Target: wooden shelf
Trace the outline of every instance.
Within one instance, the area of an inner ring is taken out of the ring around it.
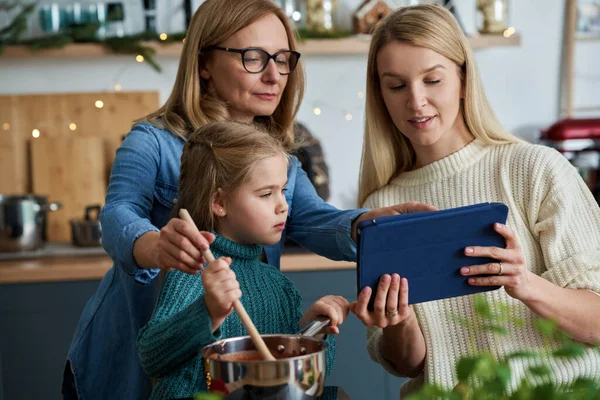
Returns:
[[[90,43],[68,45],[60,49],[51,49],[38,52],[32,52],[25,46],[8,46],[0,57],[0,61],[5,59],[42,58],[63,57],[67,58],[82,57],[94,57],[115,56],[115,54],[105,50],[102,45]],[[339,39],[313,39],[302,41],[300,45],[300,52],[306,55],[366,55],[369,49],[370,37],[366,35]],[[507,38],[500,35],[479,35],[468,38],[474,50],[494,47],[520,46],[520,36],[515,34]],[[183,43],[175,43],[163,44],[152,42],[147,44],[156,49],[156,56],[179,56],[183,47]]]

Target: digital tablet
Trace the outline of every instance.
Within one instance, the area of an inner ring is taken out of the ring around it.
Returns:
[[[423,212],[382,217],[372,220],[361,221],[357,228],[357,294],[366,286],[373,288],[369,310],[373,310],[373,302],[380,277],[384,274],[397,273],[408,280],[410,304],[467,295],[498,289],[499,286],[480,287],[469,285],[465,276],[460,275],[460,267],[481,264],[497,261],[486,257],[468,257],[463,253],[466,246],[493,246],[505,248],[505,240],[492,228],[495,222],[506,224],[508,208],[504,203],[481,203],[462,207],[430,212]]]

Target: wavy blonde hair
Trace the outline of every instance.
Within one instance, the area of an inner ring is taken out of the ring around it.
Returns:
[[[451,60],[457,65],[463,86],[464,98],[461,105],[462,115],[469,131],[477,138],[488,144],[495,144],[521,142],[518,138],[505,131],[495,116],[485,95],[473,53],[467,39],[453,15],[443,7],[438,5],[419,5],[401,8],[388,16],[376,27],[369,50],[366,89],[365,131],[360,171],[358,201],[361,206],[370,194],[389,183],[392,179],[413,166],[416,160],[414,150],[410,142],[395,126],[383,100],[378,72],[377,59],[378,52],[390,42],[399,41],[430,49]]]
[[[283,24],[287,33],[290,50],[297,50],[296,34],[283,10],[271,0],[205,0],[195,13],[188,29],[173,89],[166,103],[156,111],[135,122],[147,121],[169,131],[185,140],[193,131],[210,122],[231,120],[229,113],[224,102],[208,91],[208,80],[201,79],[200,70],[207,56],[199,53],[200,49],[220,44],[235,33],[270,13],[276,15]],[[290,74],[279,104],[271,116],[255,118],[255,123],[279,140],[288,150],[294,146],[293,123],[301,103],[304,91],[304,73],[300,60],[295,70]]]
[[[177,204],[172,213],[176,216],[181,208],[187,209],[198,227],[202,230],[213,231],[216,227],[216,221],[211,208],[214,194],[220,189],[226,195],[233,193],[236,189],[248,182],[252,177],[257,163],[270,157],[281,156],[287,159],[287,154],[282,143],[271,135],[251,125],[231,121],[227,122],[216,122],[205,124],[190,135],[183,148],[181,159],[181,171],[179,179],[179,194]]]

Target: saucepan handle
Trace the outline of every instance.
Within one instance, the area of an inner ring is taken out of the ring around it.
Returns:
[[[322,329],[329,325],[331,321],[329,318],[323,316],[316,319],[310,322],[302,328],[300,330],[298,333],[300,335],[312,337],[320,333]]]

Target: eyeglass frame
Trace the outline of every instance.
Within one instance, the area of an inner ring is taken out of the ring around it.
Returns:
[[[234,53],[240,54],[243,67],[248,73],[255,74],[262,73],[267,67],[271,59],[275,62],[277,56],[283,53],[288,52],[296,55],[297,56],[295,65],[290,70],[290,72],[286,73],[282,73],[278,70],[279,74],[287,76],[294,72],[297,66],[299,60],[301,56],[301,53],[293,50],[281,50],[271,55],[271,54],[261,48],[252,47],[240,49],[232,48],[228,47],[214,46],[211,46],[200,49],[198,53],[200,55],[203,51],[218,50]],[[267,59],[260,71],[253,72],[249,71],[245,64],[244,57],[245,53],[249,51],[262,51],[267,55]]]

